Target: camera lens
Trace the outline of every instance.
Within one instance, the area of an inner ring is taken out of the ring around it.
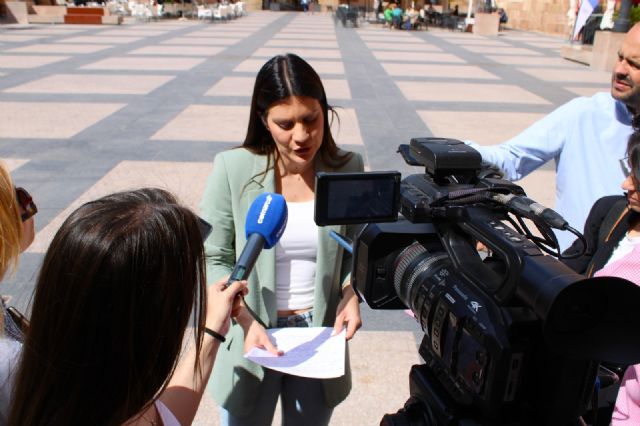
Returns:
[[[428,282],[430,277],[434,275],[441,267],[450,263],[448,256],[443,252],[430,253],[424,245],[417,241],[405,248],[397,257],[394,266],[394,287],[400,299],[404,304],[412,309],[417,316],[416,309],[416,301],[417,291],[420,286]]]

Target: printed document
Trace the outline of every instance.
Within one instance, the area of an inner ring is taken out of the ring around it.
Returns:
[[[333,327],[292,327],[290,328],[268,329],[267,332],[278,349],[284,351],[284,355],[278,357],[263,349],[253,348],[244,356],[262,366],[296,376],[315,378],[333,378],[343,376],[345,372],[345,365],[346,329],[332,337]]]

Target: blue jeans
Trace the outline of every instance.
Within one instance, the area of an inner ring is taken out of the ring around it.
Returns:
[[[222,426],[271,426],[278,398],[281,397],[282,415],[282,425],[287,426],[303,425],[308,426],[325,426],[329,424],[333,409],[327,406],[324,394],[324,388],[320,379],[316,379],[293,376],[265,368],[261,394],[255,396],[256,400],[253,411],[246,416],[235,416],[220,406],[220,418]],[[278,318],[277,327],[309,327],[312,323],[314,313],[310,311],[303,314],[286,317]]]

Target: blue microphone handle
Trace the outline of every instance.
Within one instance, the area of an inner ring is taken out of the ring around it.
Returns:
[[[250,274],[261,251],[265,243],[265,239],[259,234],[255,233],[250,235],[243,250],[242,251],[228,280],[228,285],[236,281],[246,280]]]

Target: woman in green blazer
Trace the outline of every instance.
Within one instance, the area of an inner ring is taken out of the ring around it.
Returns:
[[[270,59],[258,73],[254,89],[247,135],[242,147],[218,154],[202,200],[203,217],[213,225],[214,230],[205,245],[207,256],[207,279],[210,284],[228,277],[245,243],[245,216],[253,200],[262,192],[277,192],[284,196],[289,208],[289,221],[283,237],[274,249],[262,252],[248,281],[250,290],[245,302],[267,327],[298,326],[332,326],[338,331],[346,326],[347,340],[352,337],[361,324],[358,300],[350,284],[351,263],[339,245],[328,236],[329,229],[353,237],[354,228],[345,226],[318,228],[313,221],[313,202],[315,195],[315,173],[319,171],[354,172],[363,170],[363,159],[357,154],[340,150],[331,136],[329,113],[333,114],[320,79],[312,67],[298,56],[288,54]],[[335,406],[347,397],[351,387],[348,355],[344,376],[334,379],[312,379],[292,376],[266,369],[245,359],[242,354],[251,347],[259,345],[277,354],[263,327],[244,310],[236,319],[219,354],[209,387],[221,408],[222,423],[229,425],[271,425],[277,401],[281,396],[283,424],[327,425]]]

